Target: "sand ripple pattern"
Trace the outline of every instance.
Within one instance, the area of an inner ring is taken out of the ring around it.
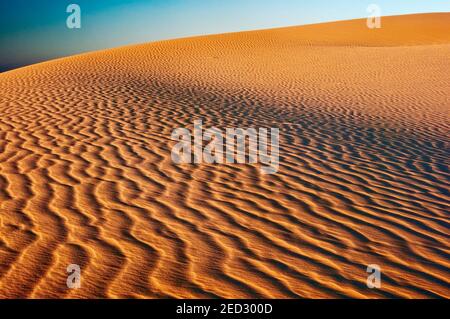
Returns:
[[[160,42],[92,53],[35,65],[0,75],[0,298],[98,298],[233,297],[237,298],[450,297],[449,266],[449,165],[450,55],[449,14],[387,18],[382,33],[371,38],[370,31],[346,32],[348,28],[359,30],[365,21],[222,35]],[[189,127],[200,117],[206,126],[229,127],[279,127],[281,135],[279,173],[261,176],[258,165],[174,165],[170,158],[170,134],[175,127]],[[82,289],[66,289],[66,266],[75,262],[82,267]],[[383,270],[381,290],[366,288],[366,266],[377,263]],[[412,25],[423,33],[407,34]],[[426,26],[434,25],[432,34]]]

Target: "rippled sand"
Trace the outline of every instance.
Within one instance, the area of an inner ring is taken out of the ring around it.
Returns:
[[[368,30],[364,20],[183,39],[119,48],[51,61],[0,74],[0,297],[63,298],[94,297],[247,297],[313,298],[348,297],[450,297],[449,264],[449,197],[450,13],[383,18],[381,30]],[[188,126],[201,117],[205,127],[278,127],[280,131],[280,168],[276,175],[261,175],[259,165],[175,165],[170,158],[172,129]],[[82,268],[82,287],[75,290],[66,288],[66,267],[74,262]],[[377,263],[382,269],[382,289],[366,288],[366,266]]]

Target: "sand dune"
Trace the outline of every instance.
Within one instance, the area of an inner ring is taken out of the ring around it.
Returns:
[[[450,297],[449,261],[449,180],[450,32],[450,14],[429,14],[383,18],[383,29],[368,30],[363,20],[165,41],[91,53],[43,63],[0,74],[0,298],[171,297],[274,297],[283,298]],[[174,164],[170,157],[172,129],[188,126],[201,117],[207,127],[279,127],[280,131],[280,169],[276,175],[261,175],[257,165]],[[66,287],[66,265],[78,263],[82,270],[82,288],[73,290]],[[366,266],[377,263],[382,268],[382,289],[366,288]]]

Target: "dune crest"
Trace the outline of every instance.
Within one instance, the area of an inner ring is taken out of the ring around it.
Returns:
[[[450,13],[383,18],[382,30],[367,30],[363,20],[165,41],[86,54],[43,63],[0,74],[0,298],[173,297],[291,298],[370,297],[450,297],[449,266],[449,180],[450,32]],[[171,132],[177,127],[188,127],[200,117],[207,127],[275,127],[280,129],[280,164],[277,174],[263,176],[256,165],[174,164],[171,160]],[[368,264],[381,265],[382,289],[368,289],[366,283]],[[67,265],[79,264],[82,271],[81,289],[67,289]]]

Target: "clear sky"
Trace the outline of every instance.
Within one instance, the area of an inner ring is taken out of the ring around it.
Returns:
[[[376,3],[382,8],[382,15],[390,15],[429,12],[450,12],[450,0],[202,0],[38,0],[15,0],[9,1],[1,0],[0,5],[0,71],[53,58],[89,51],[151,41],[197,35],[269,28],[357,18],[367,16],[366,10],[369,4]],[[66,25],[67,16],[66,7],[72,3],[78,4],[81,8],[81,29],[69,29]]]

